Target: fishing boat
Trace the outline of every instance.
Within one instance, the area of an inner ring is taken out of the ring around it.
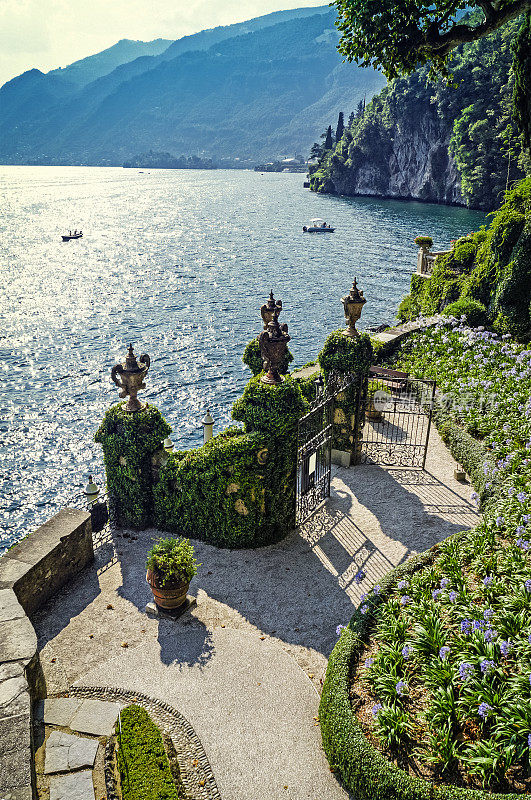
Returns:
[[[69,233],[68,235],[62,235],[62,238],[63,242],[81,238],[83,237],[83,235],[82,231],[78,231],[80,232],[74,232],[74,234]]]
[[[335,231],[335,229],[329,225],[323,220],[319,218],[315,218],[310,220],[309,226],[303,226],[303,232],[318,233],[331,233]]]

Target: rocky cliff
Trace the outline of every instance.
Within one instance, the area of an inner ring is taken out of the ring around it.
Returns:
[[[513,79],[511,41],[520,23],[516,19],[501,30],[481,41],[457,50],[452,67],[456,87],[430,81],[427,66],[407,77],[397,79],[384,88],[366,108],[360,108],[353,122],[333,149],[322,152],[320,160],[310,168],[310,184],[314,191],[347,195],[371,195],[466,206],[486,210],[496,207],[507,185],[523,176],[521,146],[518,135],[511,124]]]

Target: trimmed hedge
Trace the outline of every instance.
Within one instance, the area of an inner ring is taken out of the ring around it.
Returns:
[[[121,737],[119,723],[116,723],[115,732],[117,740],[117,761],[120,778],[121,797],[125,800],[184,800],[184,795],[177,789],[160,731],[143,708],[132,704],[121,711]]]

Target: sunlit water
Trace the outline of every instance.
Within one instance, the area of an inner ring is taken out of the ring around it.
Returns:
[[[0,481],[1,545],[7,546],[51,516],[65,501],[80,492],[90,472],[103,485],[102,453],[92,437],[107,407],[118,400],[116,387],[110,382],[110,368],[124,357],[129,341],[152,358],[144,399],[157,404],[172,427],[176,448],[200,445],[204,410],[210,407],[218,431],[229,423],[231,406],[250,376],[240,359],[246,343],[262,329],[259,311],[271,288],[284,305],[281,321],[288,322],[296,365],[314,359],[329,331],[344,325],[340,297],[348,291],[355,275],[367,298],[361,327],[393,321],[398,301],[408,290],[417,251],[412,239],[419,234],[432,234],[436,248],[444,248],[454,238],[477,228],[484,220],[481,214],[456,208],[372,199],[345,199],[312,194],[302,188],[304,175],[264,174],[242,171],[140,171],[108,168],[0,167],[2,301],[0,305]],[[302,234],[302,226],[312,217],[321,217],[337,227],[335,234]],[[82,227],[84,239],[62,244],[60,233]]]

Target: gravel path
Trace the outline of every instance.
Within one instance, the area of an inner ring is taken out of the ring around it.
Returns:
[[[74,685],[111,686],[141,692],[169,703],[185,715],[200,737],[224,800],[337,800],[348,798],[330,771],[321,748],[317,714],[320,687],[329,654],[336,640],[335,625],[347,622],[360,595],[395,565],[456,531],[474,525],[478,516],[469,500],[471,487],[453,480],[453,461],[434,429],[431,439],[426,472],[364,466],[335,470],[330,502],[301,529],[276,545],[258,550],[226,551],[197,542],[197,554],[202,566],[189,591],[197,597],[197,606],[176,621],[150,618],[143,612],[151,594],[145,582],[144,557],[157,531],[121,532],[99,546],[95,565],[56,597],[34,618],[50,695]],[[367,575],[360,584],[353,579],[360,569]]]

